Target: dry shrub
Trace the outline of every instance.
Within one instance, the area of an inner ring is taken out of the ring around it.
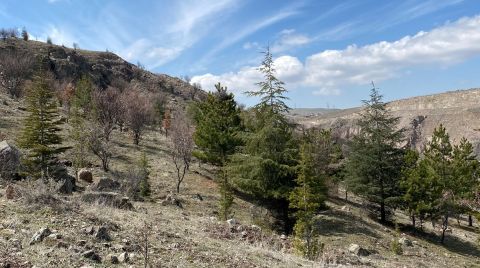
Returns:
[[[31,266],[27,264],[22,260],[15,254],[11,254],[13,253],[11,250],[12,246],[5,243],[6,244],[4,244],[0,242],[0,268],[26,268]]]
[[[281,237],[277,235],[273,234],[272,235],[264,233],[259,227],[255,226],[238,225],[230,227],[226,224],[222,224],[214,222],[209,222],[205,224],[204,231],[208,233],[210,237],[217,239],[236,240],[244,241],[244,243],[263,248],[270,250],[281,251],[289,250],[292,248],[291,241],[287,239],[281,239]]]
[[[21,199],[27,206],[34,210],[48,207],[57,212],[65,212],[74,210],[77,206],[72,203],[70,203],[60,197],[57,190],[61,188],[62,182],[56,182],[51,179],[45,182],[41,180],[29,180],[15,186],[15,188]]]

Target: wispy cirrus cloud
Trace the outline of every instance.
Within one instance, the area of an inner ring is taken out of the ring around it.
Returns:
[[[442,66],[447,66],[458,63],[475,56],[480,55],[480,16],[461,18],[453,23],[447,23],[428,32],[419,32],[412,36],[406,36],[394,42],[383,41],[359,47],[355,45],[351,45],[342,50],[327,50],[308,56],[304,62],[293,56],[283,56],[275,59],[275,64],[279,78],[285,81],[290,88],[303,88],[311,90],[313,94],[322,95],[332,95],[339,94],[339,88],[350,85],[365,84],[372,80],[379,81],[389,79],[399,75],[403,69],[422,65],[431,64]],[[219,75],[207,74],[193,77],[192,82],[200,83],[206,89],[212,88],[213,84],[219,82],[225,83],[229,88],[243,91],[251,89],[261,78],[256,66],[242,68],[237,72],[231,72]]]

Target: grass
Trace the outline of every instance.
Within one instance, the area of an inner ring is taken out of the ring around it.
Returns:
[[[291,238],[282,241],[279,235],[263,228],[261,235],[253,241],[242,239],[240,233],[231,233],[225,223],[217,221],[218,189],[208,165],[193,163],[177,197],[182,201],[183,209],[170,205],[162,206],[161,201],[168,195],[174,193],[175,178],[174,169],[169,153],[169,140],[155,128],[147,130],[139,146],[134,145],[128,133],[113,132],[113,141],[116,146],[111,165],[113,171],[105,173],[99,167],[93,168],[94,178],[122,176],[135,165],[144,151],[147,155],[151,169],[152,195],[148,202],[134,202],[135,211],[128,211],[80,202],[81,192],[68,196],[54,196],[63,202],[73,205],[73,209],[58,209],[46,206],[32,210],[27,203],[0,198],[0,245],[8,245],[10,239],[19,239],[24,247],[19,253],[11,252],[18,262],[25,262],[42,267],[78,267],[87,264],[97,267],[119,267],[105,261],[99,264],[84,258],[80,254],[83,250],[94,249],[104,260],[109,253],[119,255],[124,249],[134,254],[132,261],[133,267],[143,267],[142,248],[142,232],[145,221],[151,226],[150,243],[150,258],[152,267],[220,267],[332,267],[328,264],[350,267],[480,267],[480,253],[475,244],[478,228],[464,228],[466,222],[462,219],[462,227],[452,220],[453,233],[447,235],[446,244],[441,246],[430,224],[425,224],[425,233],[415,233],[408,229],[409,218],[400,211],[395,212],[402,231],[411,241],[418,241],[415,247],[403,247],[403,255],[395,255],[390,248],[390,243],[394,236],[394,230],[367,217],[359,199],[351,197],[349,203],[334,195],[327,203],[329,209],[319,214],[320,241],[325,244],[325,249],[316,263],[294,255],[290,246]],[[0,132],[6,134],[8,140],[13,142],[19,131],[24,112],[14,108],[20,106],[22,102],[8,100],[8,107],[0,103]],[[51,240],[29,246],[28,242],[34,232],[45,225],[64,236],[60,240],[67,244],[68,248],[56,248],[59,241]],[[250,211],[252,203],[235,197],[234,217],[246,226],[263,222],[258,218],[252,218]],[[93,236],[85,233],[83,229],[90,226],[106,226],[112,238],[111,242],[99,241]],[[376,254],[366,257],[358,257],[348,253],[348,245],[356,243]],[[101,162],[91,155],[88,161],[98,166]],[[70,158],[68,151],[62,158]],[[79,182],[82,187],[88,186],[83,182]],[[203,202],[195,197],[201,195]]]

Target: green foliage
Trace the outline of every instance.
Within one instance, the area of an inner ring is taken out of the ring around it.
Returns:
[[[29,39],[29,35],[25,27],[22,28],[21,36],[24,41],[28,41]]]
[[[138,166],[141,176],[141,180],[139,186],[139,193],[141,197],[146,197],[150,196],[151,192],[151,187],[149,182],[150,168],[149,162],[145,152],[143,152],[140,160],[138,164]]]
[[[403,129],[398,130],[398,126],[399,118],[391,116],[375,86],[371,91],[370,100],[364,102],[364,110],[358,123],[361,132],[353,138],[351,145],[351,153],[346,164],[348,188],[354,192],[380,207],[380,218],[382,222],[386,222],[386,211],[388,207],[395,207],[398,203],[401,197],[400,184],[399,184],[403,159],[404,150],[398,147],[403,139]]]
[[[260,97],[260,101],[255,107],[260,109],[265,107],[269,107],[274,113],[282,113],[287,112],[290,108],[285,104],[285,100],[289,99],[284,95],[287,91],[284,86],[284,82],[280,81],[275,75],[275,70],[274,66],[273,57],[269,47],[263,52],[264,58],[259,69],[259,71],[264,75],[264,81],[258,82],[259,89],[256,91],[250,91],[246,93],[250,96],[256,96]]]
[[[54,97],[54,92],[46,73],[40,73],[34,77],[33,83],[29,89],[26,97],[28,114],[24,121],[23,128],[18,141],[20,147],[27,150],[27,154],[23,162],[26,174],[34,178],[41,178],[45,180],[51,176],[56,177],[58,170],[57,155],[67,149],[59,146],[62,142],[62,140],[58,133],[61,130],[59,126],[64,122],[59,117],[57,109],[57,103]]]
[[[220,219],[225,220],[226,220],[230,217],[232,213],[232,209],[231,208],[233,204],[234,199],[231,186],[228,180],[226,172],[222,170],[221,172],[222,176],[220,183],[220,195],[221,197],[219,202],[219,206],[220,214],[219,212]]]
[[[70,116],[68,123],[69,123],[71,127],[69,133],[70,138],[73,142],[72,151],[73,156],[72,163],[75,170],[75,174],[77,177],[79,169],[85,167],[87,163],[86,156],[87,158],[88,141],[88,137],[85,133],[86,125],[85,120],[82,116],[82,111],[78,104],[79,103],[74,102],[69,114]]]
[[[395,223],[395,230],[394,237],[391,241],[390,245],[390,249],[392,252],[393,253],[397,255],[402,255],[403,253],[403,249],[401,244],[399,241],[400,231],[397,223]]]
[[[88,76],[84,75],[76,84],[75,93],[73,98],[72,105],[74,105],[83,111],[83,116],[85,117],[89,115],[93,107],[92,96],[93,88],[93,84],[91,80]]]
[[[323,251],[324,244],[319,242],[318,235],[318,228],[317,230],[315,219],[309,215],[304,217],[299,217],[294,227],[294,232],[295,236],[293,241],[293,245],[296,251],[301,255],[311,260],[315,260],[318,256],[321,251]]]
[[[51,37],[47,37],[46,43],[50,45],[54,44],[53,43]]]
[[[240,116],[240,111],[234,99],[234,95],[227,92],[227,88],[221,86],[219,82],[216,86],[216,93],[209,93],[206,99],[202,102],[198,103],[194,116],[196,123],[196,129],[194,135],[194,140],[201,152],[194,155],[201,157],[203,160],[222,167],[226,162],[228,156],[234,153],[237,146],[241,145],[241,140],[239,136],[239,132],[242,128],[242,124]]]

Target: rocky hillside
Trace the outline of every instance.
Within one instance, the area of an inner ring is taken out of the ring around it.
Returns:
[[[173,97],[183,100],[194,98],[201,98],[204,94],[202,91],[198,92],[189,84],[180,79],[163,74],[155,74],[126,61],[115,54],[111,52],[101,52],[67,48],[63,46],[51,45],[46,43],[35,41],[26,41],[16,38],[11,38],[4,41],[0,42],[0,53],[5,53],[11,51],[22,54],[24,53],[30,57],[37,59],[41,57],[47,59],[49,65],[57,80],[62,81],[76,81],[84,75],[91,77],[96,86],[100,88],[105,88],[113,84],[126,84],[134,82],[144,89],[154,92],[162,92]]]
[[[469,89],[417,97],[395,101],[388,103],[388,107],[394,116],[401,117],[400,126],[406,128],[408,141],[418,149],[422,149],[426,142],[432,134],[435,127],[440,124],[444,125],[449,133],[451,138],[454,142],[458,142],[463,136],[474,144],[477,154],[480,154],[480,89]],[[362,108],[352,108],[313,116],[297,118],[299,123],[308,126],[318,126],[330,128],[342,138],[348,139],[359,130],[354,121],[358,120]]]

